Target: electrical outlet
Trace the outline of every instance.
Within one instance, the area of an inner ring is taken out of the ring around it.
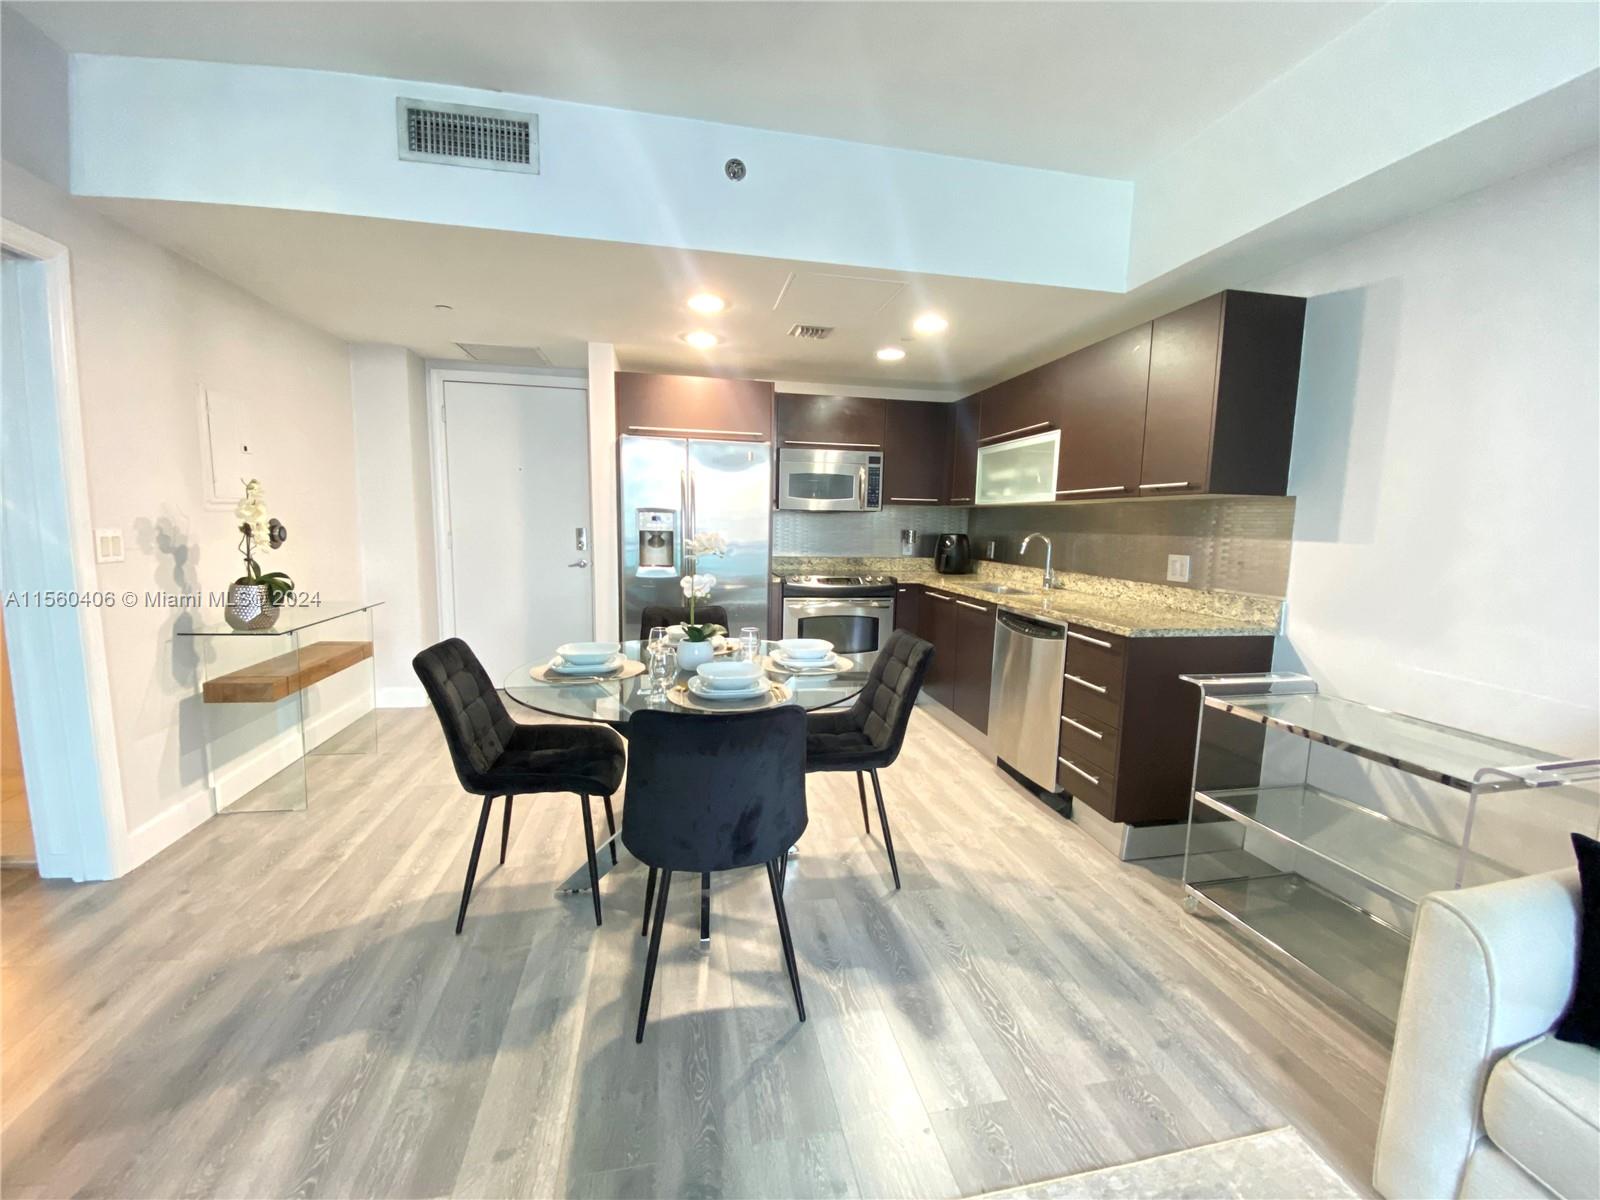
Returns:
[[[95,530],[96,563],[112,563],[125,561],[123,536],[121,528],[100,528]]]
[[[1190,555],[1168,555],[1166,577],[1168,581],[1177,582],[1188,582],[1190,578]]]

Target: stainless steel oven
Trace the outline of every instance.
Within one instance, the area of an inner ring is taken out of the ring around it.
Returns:
[[[783,588],[783,636],[822,638],[834,644],[836,652],[854,657],[859,667],[867,670],[894,627],[894,578],[885,576],[799,576],[786,579]]]
[[[778,508],[783,510],[859,512],[881,510],[882,452],[784,447],[778,451]]]

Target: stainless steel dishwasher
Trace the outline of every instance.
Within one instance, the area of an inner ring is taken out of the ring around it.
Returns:
[[[1031,619],[1002,609],[997,613],[988,735],[997,757],[1038,786],[1053,793],[1056,789],[1062,685],[1066,656],[1065,630],[1061,626]]]

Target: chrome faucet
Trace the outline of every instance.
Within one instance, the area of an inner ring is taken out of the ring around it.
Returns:
[[[1054,584],[1054,574],[1052,566],[1053,550],[1053,544],[1050,538],[1038,532],[1031,532],[1025,536],[1019,548],[1019,556],[1024,553],[1035,538],[1042,540],[1046,547],[1045,563],[1044,564],[1042,585],[1045,590],[1051,589]]]

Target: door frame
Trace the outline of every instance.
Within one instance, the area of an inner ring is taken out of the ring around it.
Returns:
[[[448,485],[447,434],[444,413],[444,390],[447,382],[490,383],[557,388],[582,392],[587,398],[588,378],[586,369],[522,368],[431,361],[427,363],[427,394],[430,471],[437,600],[441,638],[455,637],[457,632],[454,599],[454,570]],[[592,497],[588,506],[591,549],[595,538]],[[587,442],[582,451],[588,458]]]
[[[128,866],[129,841],[103,626],[97,608],[79,604],[76,622],[54,622],[55,637],[81,657],[85,674],[77,680],[54,670],[53,648],[14,638],[7,645],[19,715],[26,704],[61,713],[85,700],[89,717],[88,744],[67,751],[72,785],[64,795],[46,797],[33,786],[27,791],[40,876],[85,881],[117,878]],[[67,536],[75,589],[81,594],[99,591],[77,368],[70,254],[67,247],[10,220],[0,219],[0,244],[13,253],[41,264],[45,281],[57,433],[67,514]],[[18,720],[24,763],[64,751],[60,744],[44,746],[28,721]],[[42,832],[61,843],[49,850],[38,844]],[[39,815],[40,800],[65,809]]]

